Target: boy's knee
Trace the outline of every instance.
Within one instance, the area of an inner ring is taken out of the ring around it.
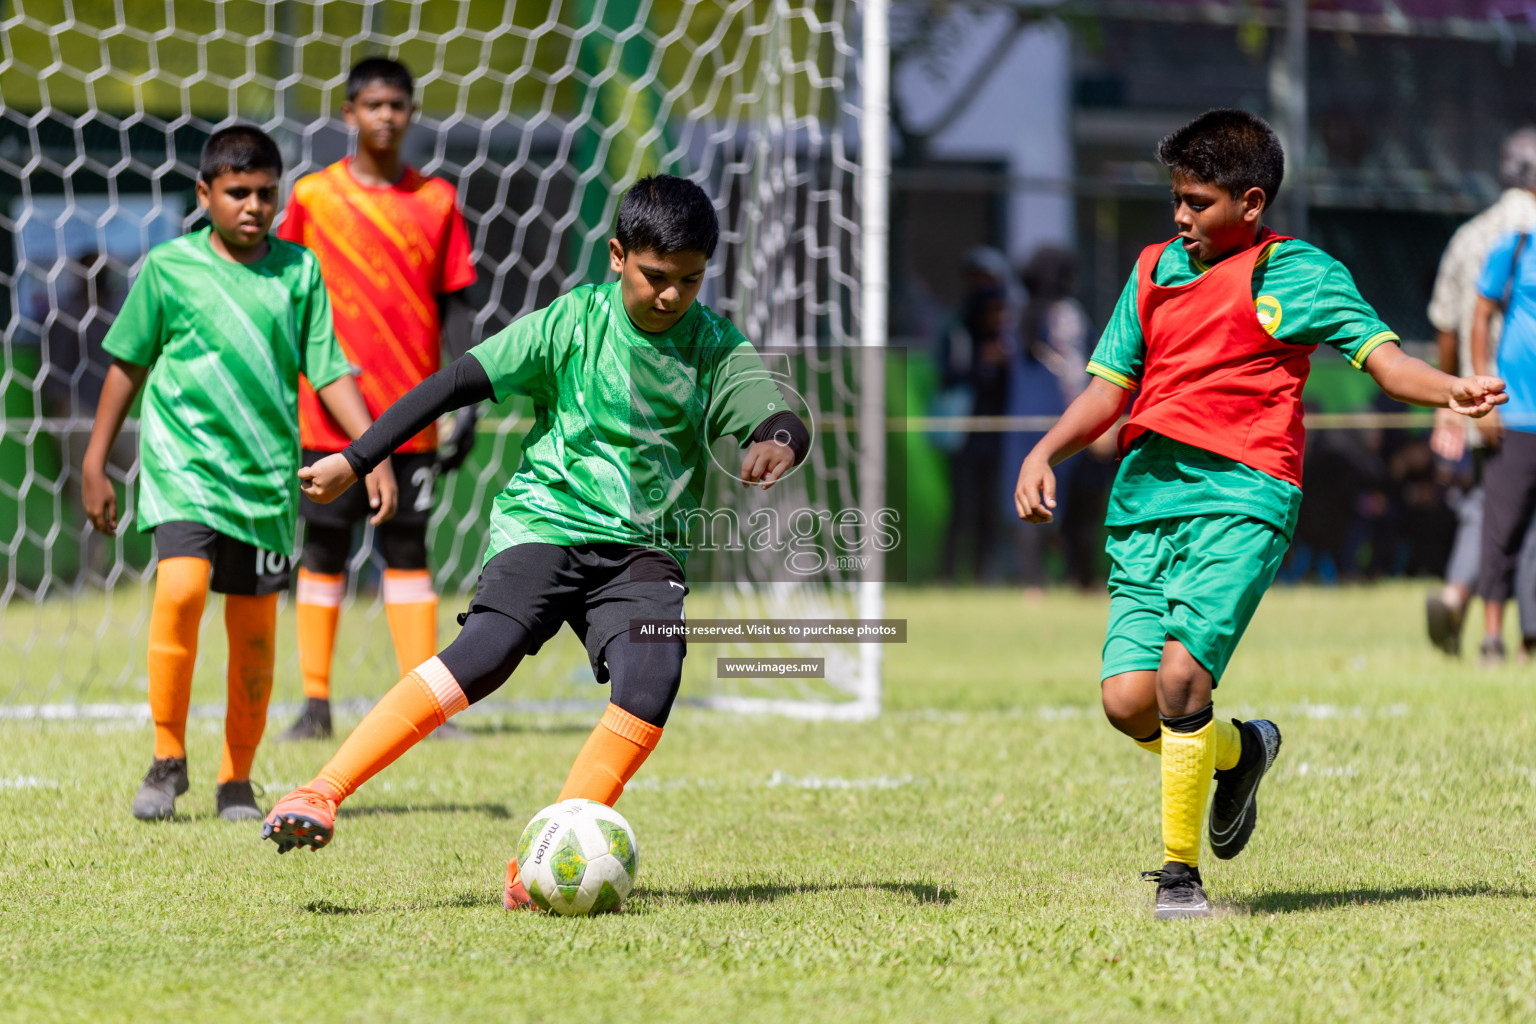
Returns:
[[[1152,671],[1141,671],[1108,677],[1101,682],[1101,701],[1105,716],[1116,729],[1134,738],[1141,738],[1155,731],[1158,723],[1158,709]]]
[[[680,686],[684,649],[682,643],[636,643],[623,633],[605,645],[604,657],[610,672],[613,705],[651,725],[664,727]]]
[[[477,609],[467,616],[459,636],[438,655],[438,659],[453,677],[471,705],[488,696],[506,682],[533,645],[533,635],[518,621],[495,611]]]
[[[1156,678],[1158,708],[1164,717],[1177,717],[1200,709],[1210,703],[1213,681],[1211,673],[1180,643],[1170,640],[1166,648]]]

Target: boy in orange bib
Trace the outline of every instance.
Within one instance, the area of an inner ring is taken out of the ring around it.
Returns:
[[[1111,603],[1101,678],[1104,711],[1115,727],[1161,758],[1164,866],[1143,876],[1158,882],[1155,915],[1159,920],[1210,914],[1198,866],[1201,828],[1212,777],[1217,781],[1208,837],[1218,859],[1234,857],[1247,845],[1257,818],[1256,788],[1279,752],[1281,734],[1272,721],[1217,722],[1211,697],[1243,632],[1287,551],[1300,505],[1304,431],[1301,397],[1314,348],[1332,345],[1394,399],[1480,417],[1505,400],[1503,382],[1490,376],[1455,378],[1401,352],[1394,335],[1359,295],[1345,267],[1311,245],[1270,232],[1262,223],[1283,178],[1284,152],[1267,122],[1242,110],[1209,111],[1161,140],[1157,157],[1170,169],[1177,238],[1145,249],[1089,364],[1090,384],[1022,463],[1015,498],[1021,519],[1049,523],[1056,503],[1053,466],[1085,447],[1132,409],[1117,438],[1121,460],[1107,516]]]

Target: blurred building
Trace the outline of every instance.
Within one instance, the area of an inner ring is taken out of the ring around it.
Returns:
[[[1271,223],[1302,234],[1349,265],[1367,299],[1410,341],[1432,337],[1424,311],[1439,253],[1459,222],[1497,197],[1496,161],[1499,141],[1510,129],[1536,121],[1536,92],[1528,84],[1536,53],[1536,7],[1502,0],[1079,0],[1044,5],[1012,0],[963,5],[897,1],[893,23],[898,153],[895,160],[896,234],[892,271],[910,275],[943,304],[956,286],[938,253],[989,243],[1021,258],[1043,241],[1075,245],[1083,264],[1083,299],[1095,322],[1104,323],[1141,246],[1171,236],[1166,176],[1152,151],[1164,133],[1212,105],[1241,106],[1269,118],[1288,145],[1287,181]]]

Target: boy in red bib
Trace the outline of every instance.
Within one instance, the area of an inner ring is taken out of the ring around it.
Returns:
[[[1288,549],[1300,504],[1304,431],[1301,398],[1312,352],[1320,343],[1333,346],[1396,400],[1479,416],[1505,401],[1503,381],[1487,376],[1455,378],[1403,353],[1339,263],[1305,242],[1277,235],[1262,224],[1283,177],[1283,150],[1267,122],[1242,110],[1209,110],[1161,141],[1157,157],[1170,169],[1177,238],[1145,249],[1088,366],[1090,384],[1023,462],[1016,491],[1017,512],[1027,522],[1050,522],[1056,502],[1052,466],[1087,446],[1132,409],[1117,438],[1121,460],[1107,515],[1111,605],[1101,673],[1103,706],[1112,725],[1161,758],[1164,865],[1143,875],[1158,883],[1155,917],[1168,919],[1210,914],[1198,866],[1201,827],[1212,777],[1217,783],[1208,829],[1212,851],[1222,860],[1238,855],[1251,837],[1257,815],[1256,790],[1281,746],[1279,729],[1267,720],[1217,722],[1211,693]]]

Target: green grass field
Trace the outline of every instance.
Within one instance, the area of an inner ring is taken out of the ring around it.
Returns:
[[[1269,596],[1218,693],[1218,713],[1273,716],[1285,730],[1285,748],[1263,791],[1260,830],[1239,860],[1203,865],[1216,917],[1167,925],[1151,920],[1152,887],[1136,875],[1159,864],[1157,764],[1099,718],[1095,680],[1105,602],[1061,593],[1036,606],[1007,591],[892,591],[889,613],[910,620],[908,646],[888,649],[887,715],[863,726],[753,720],[683,709],[620,806],[639,833],[642,864],[638,891],[620,914],[590,920],[504,912],[500,876],[524,822],[554,796],[594,717],[464,716],[477,741],[419,746],[346,805],[334,845],[320,853],[277,857],[252,826],[223,824],[212,812],[220,723],[196,719],[189,742],[194,784],[175,823],[148,826],[129,817],[128,802],[149,757],[149,727],[131,722],[0,722],[0,993],[0,1020],[638,1021],[1219,1020],[1482,1021],[1536,1018],[1536,882],[1531,865],[1536,805],[1536,667],[1485,671],[1435,655],[1421,638],[1419,586],[1277,590]],[[265,745],[255,771],[270,798],[315,772],[329,744]]]

